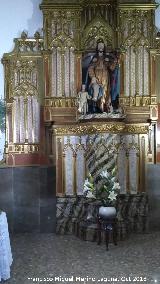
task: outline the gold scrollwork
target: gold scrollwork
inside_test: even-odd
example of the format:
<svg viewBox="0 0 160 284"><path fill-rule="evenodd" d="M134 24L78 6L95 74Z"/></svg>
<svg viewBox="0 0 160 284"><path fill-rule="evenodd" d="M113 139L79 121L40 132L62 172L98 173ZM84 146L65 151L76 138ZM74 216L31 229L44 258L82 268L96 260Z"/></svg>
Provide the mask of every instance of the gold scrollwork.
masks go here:
<svg viewBox="0 0 160 284"><path fill-rule="evenodd" d="M120 132L124 130L125 126L122 122L122 124L111 123L107 123L109 124L93 125L79 125L71 126L60 128L58 128L54 129L55 134L58 135L80 135L91 134L105 132L109 132L116 133Z"/></svg>
<svg viewBox="0 0 160 284"><path fill-rule="evenodd" d="M153 104L155 105L157 103L157 99L156 97L144 96L127 97L124 96L125 97L120 97L120 103L121 105L130 106L149 106Z"/></svg>
<svg viewBox="0 0 160 284"><path fill-rule="evenodd" d="M76 97L68 98L54 97L56 98L49 98L45 99L45 106L48 107L63 108L67 108L76 107L77 105L77 99Z"/></svg>
<svg viewBox="0 0 160 284"><path fill-rule="evenodd" d="M149 124L128 124L117 122L119 123L112 123L98 124L78 125L77 125L62 127L53 128L53 131L55 135L78 135L76 136L83 135L109 132L112 133L136 133L147 134L149 130Z"/></svg>
<svg viewBox="0 0 160 284"><path fill-rule="evenodd" d="M8 153L19 153L17 154L23 153L27 154L28 153L35 153L39 152L39 144L9 144Z"/></svg>
<svg viewBox="0 0 160 284"><path fill-rule="evenodd" d="M93 46L93 41L95 41L95 43L98 38L103 38L104 42L108 45L111 45L113 48L113 31L110 25L99 15L98 15L88 24L84 31L83 36L83 48L87 49L89 45L91 42Z"/></svg>
<svg viewBox="0 0 160 284"><path fill-rule="evenodd" d="M153 45L154 32L154 28L153 17L151 11L156 9L157 5L158 4L137 4L133 3L135 4L121 4L119 5L119 9L120 29L119 27L121 44L125 46L131 46L129 45L135 46L135 47L140 45L151 46Z"/></svg>
<svg viewBox="0 0 160 284"><path fill-rule="evenodd" d="M51 42L49 48L52 49L53 47L57 47L61 48L61 52L64 52L65 51L65 47L74 47L75 49L75 44L72 38L67 35L64 31L60 32Z"/></svg>
<svg viewBox="0 0 160 284"><path fill-rule="evenodd" d="M128 124L127 126L126 124L125 131L127 133L132 133L143 134L147 134L149 130L149 124L145 124L147 125L143 124L144 125L137 124Z"/></svg>
<svg viewBox="0 0 160 284"><path fill-rule="evenodd" d="M12 97L17 96L22 96L26 98L30 95L33 96L35 95L38 96L38 81L37 58L32 59L28 57L27 59L23 57L15 57L13 53L13 59L10 58L9 63L9 65L5 58L7 58L8 54L4 56L4 60L3 59L4 67L7 63L8 65L8 69L6 76L7 76L6 85L6 98L8 103L10 101Z"/></svg>

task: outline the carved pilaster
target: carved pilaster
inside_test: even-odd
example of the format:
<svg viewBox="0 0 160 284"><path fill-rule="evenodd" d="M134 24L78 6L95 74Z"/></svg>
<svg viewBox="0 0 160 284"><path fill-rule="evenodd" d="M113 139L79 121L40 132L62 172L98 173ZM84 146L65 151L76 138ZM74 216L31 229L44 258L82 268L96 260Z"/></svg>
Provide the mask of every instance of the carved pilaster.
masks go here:
<svg viewBox="0 0 160 284"><path fill-rule="evenodd" d="M63 195L64 191L65 177L65 170L64 172L65 166L65 156L62 151L63 148L62 143L62 138L58 137L57 138L57 142L56 151L57 155L56 160L57 161L56 166L56 184L57 194L59 195Z"/></svg>

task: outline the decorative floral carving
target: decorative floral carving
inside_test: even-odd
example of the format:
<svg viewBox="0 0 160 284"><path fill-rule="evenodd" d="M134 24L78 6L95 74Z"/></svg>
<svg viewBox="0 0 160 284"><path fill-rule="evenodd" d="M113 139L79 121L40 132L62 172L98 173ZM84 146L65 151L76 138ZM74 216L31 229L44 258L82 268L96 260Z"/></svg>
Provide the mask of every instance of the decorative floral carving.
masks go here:
<svg viewBox="0 0 160 284"><path fill-rule="evenodd" d="M122 4L120 6L120 27L119 31L120 31L121 44L125 46L131 46L129 45L137 46L142 45L151 46L153 42L154 31L153 24L152 11L155 7L154 6L149 9L148 7L142 6L144 7L137 6L137 8L126 6Z"/></svg>
<svg viewBox="0 0 160 284"><path fill-rule="evenodd" d="M132 134L138 133L147 134L149 130L149 125L147 124L128 124L117 122L118 123L95 124L89 124L85 125L81 124L72 126L61 127L53 128L55 135L83 135L99 133L104 133L108 132L113 133L134 133Z"/></svg>
<svg viewBox="0 0 160 284"><path fill-rule="evenodd" d="M83 44L82 44L85 49L92 47L96 47L96 43L98 38L102 38L103 39L106 46L110 46L113 47L114 34L112 29L110 25L100 16L97 16L91 21L89 25L87 25L83 33Z"/></svg>

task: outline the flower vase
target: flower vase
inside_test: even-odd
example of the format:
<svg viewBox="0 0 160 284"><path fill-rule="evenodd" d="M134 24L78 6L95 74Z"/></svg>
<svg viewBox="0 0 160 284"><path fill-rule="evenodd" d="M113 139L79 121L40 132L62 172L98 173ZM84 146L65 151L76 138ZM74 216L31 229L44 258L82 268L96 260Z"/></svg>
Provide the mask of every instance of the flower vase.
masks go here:
<svg viewBox="0 0 160 284"><path fill-rule="evenodd" d="M100 205L99 210L98 214L100 218L101 217L103 220L110 219L114 219L116 216L116 208L113 206L101 206Z"/></svg>

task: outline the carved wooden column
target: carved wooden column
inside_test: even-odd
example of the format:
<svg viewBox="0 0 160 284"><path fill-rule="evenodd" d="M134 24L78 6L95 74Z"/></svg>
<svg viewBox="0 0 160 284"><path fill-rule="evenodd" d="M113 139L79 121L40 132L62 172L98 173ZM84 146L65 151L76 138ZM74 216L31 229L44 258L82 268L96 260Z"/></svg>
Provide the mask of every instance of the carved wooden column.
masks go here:
<svg viewBox="0 0 160 284"><path fill-rule="evenodd" d="M64 174L65 176L64 167L65 167L64 164L64 158L65 158L63 153L62 142L62 137L57 137L56 152L57 153L56 158L56 188L57 194L58 196L62 196L64 192L64 182L65 178Z"/></svg>
<svg viewBox="0 0 160 284"><path fill-rule="evenodd" d="M124 95L124 75L125 77L124 72L124 67L125 55L123 54L121 54L120 59L120 97L123 97Z"/></svg>
<svg viewBox="0 0 160 284"><path fill-rule="evenodd" d="M49 54L44 54L44 66L45 82L45 97L49 97L50 95L50 80L49 76L50 72L49 67Z"/></svg>
<svg viewBox="0 0 160 284"><path fill-rule="evenodd" d="M82 61L82 57L81 53L76 53L76 85L77 93L81 90L82 82L82 63L81 65Z"/></svg>

